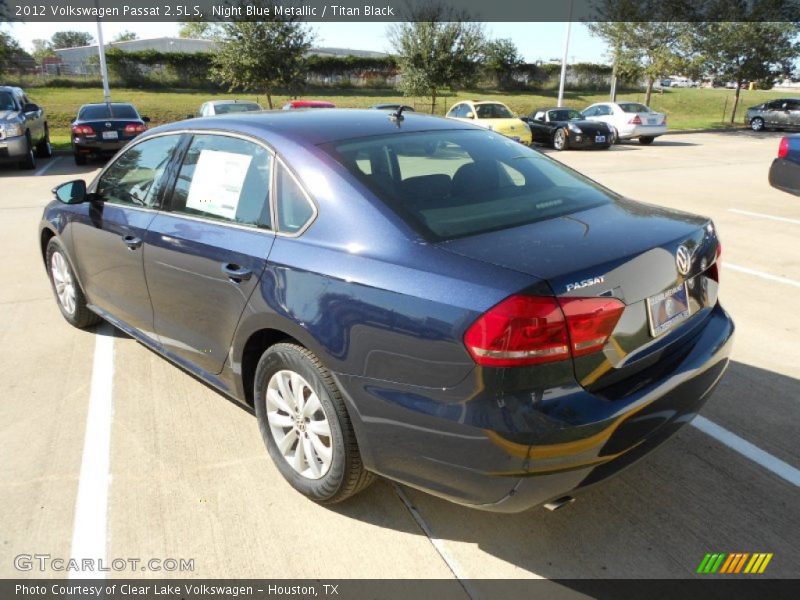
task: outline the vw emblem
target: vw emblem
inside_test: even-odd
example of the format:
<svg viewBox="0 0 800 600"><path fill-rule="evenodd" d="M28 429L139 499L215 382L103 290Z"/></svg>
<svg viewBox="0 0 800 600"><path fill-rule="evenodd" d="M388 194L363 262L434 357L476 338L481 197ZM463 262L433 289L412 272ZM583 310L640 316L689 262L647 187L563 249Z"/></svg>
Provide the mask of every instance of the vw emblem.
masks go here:
<svg viewBox="0 0 800 600"><path fill-rule="evenodd" d="M111 122L106 122L105 125L106 128L111 128L112 124Z"/></svg>
<svg viewBox="0 0 800 600"><path fill-rule="evenodd" d="M676 264L678 272L682 275L687 275L691 268L691 253L685 245L678 246L676 253Z"/></svg>

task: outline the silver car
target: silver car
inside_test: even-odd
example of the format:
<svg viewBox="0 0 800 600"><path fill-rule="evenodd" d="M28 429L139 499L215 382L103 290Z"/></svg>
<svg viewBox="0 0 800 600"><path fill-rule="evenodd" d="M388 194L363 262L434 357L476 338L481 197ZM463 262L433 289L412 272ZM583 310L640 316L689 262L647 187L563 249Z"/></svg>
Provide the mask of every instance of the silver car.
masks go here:
<svg viewBox="0 0 800 600"><path fill-rule="evenodd" d="M800 99L776 99L750 108L746 111L745 122L752 130L757 132L767 129L791 129L800 128Z"/></svg>
<svg viewBox="0 0 800 600"><path fill-rule="evenodd" d="M21 88L8 86L0 86L0 163L15 162L23 169L35 169L37 157L49 158L52 154L49 136L49 130L43 109L29 99Z"/></svg>

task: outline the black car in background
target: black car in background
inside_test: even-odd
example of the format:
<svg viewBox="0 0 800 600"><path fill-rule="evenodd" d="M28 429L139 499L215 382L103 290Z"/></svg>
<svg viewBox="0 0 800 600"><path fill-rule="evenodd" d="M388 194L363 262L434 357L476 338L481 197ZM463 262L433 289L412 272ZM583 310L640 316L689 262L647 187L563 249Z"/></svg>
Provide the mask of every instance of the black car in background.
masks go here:
<svg viewBox="0 0 800 600"><path fill-rule="evenodd" d="M774 159L769 172L769 181L770 185L776 188L789 193L800 196L800 134L781 138L779 145L777 158Z"/></svg>
<svg viewBox="0 0 800 600"><path fill-rule="evenodd" d="M79 165L85 165L90 155L110 155L115 153L126 144L142 132L146 131L149 118L140 116L137 110L131 103L97 103L83 105L71 125L72 136L71 140L75 163Z"/></svg>
<svg viewBox="0 0 800 600"><path fill-rule="evenodd" d="M593 148L608 149L612 142L612 133L607 124L586 120L579 111L560 107L535 109L529 116L520 118L527 123L531 130L533 138L533 143L540 143L550 145L558 151L574 148Z"/></svg>

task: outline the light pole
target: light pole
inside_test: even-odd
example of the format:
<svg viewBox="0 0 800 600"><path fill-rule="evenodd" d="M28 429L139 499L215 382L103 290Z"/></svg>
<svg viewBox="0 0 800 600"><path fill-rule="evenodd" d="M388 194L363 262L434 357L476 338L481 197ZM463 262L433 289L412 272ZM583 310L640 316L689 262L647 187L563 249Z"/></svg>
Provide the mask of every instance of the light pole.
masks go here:
<svg viewBox="0 0 800 600"><path fill-rule="evenodd" d="M109 88L107 67L106 62L101 20L98 18L97 22L98 42L98 47L100 66L100 72L102 81L104 96L104 100L107 104L111 102L110 88ZM96 0L95 4L96 4L99 14L99 0Z"/></svg>
<svg viewBox="0 0 800 600"><path fill-rule="evenodd" d="M573 8L573 0L569 0L569 12L566 27L562 60L560 79L558 98L558 105L559 107L563 105L563 100L566 77L567 62L571 29L571 23Z"/></svg>

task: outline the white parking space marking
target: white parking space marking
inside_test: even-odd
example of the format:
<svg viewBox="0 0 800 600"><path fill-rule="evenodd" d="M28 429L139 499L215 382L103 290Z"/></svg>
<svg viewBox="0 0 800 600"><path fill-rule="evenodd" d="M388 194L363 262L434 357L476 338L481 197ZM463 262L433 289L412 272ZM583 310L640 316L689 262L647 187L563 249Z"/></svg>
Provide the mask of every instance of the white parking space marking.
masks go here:
<svg viewBox="0 0 800 600"><path fill-rule="evenodd" d="M691 424L696 428L773 473L800 488L800 470L795 468L721 426L701 416L697 416Z"/></svg>
<svg viewBox="0 0 800 600"><path fill-rule="evenodd" d="M112 416L112 394L114 363L114 345L113 328L105 323L97 327L91 386L78 488L75 509L71 553L71 557L78 560L85 559L106 560L108 501L110 478L110 451ZM70 572L70 578L83 578L87 575L79 570ZM105 578L105 572L97 571L90 576Z"/></svg>
<svg viewBox="0 0 800 600"><path fill-rule="evenodd" d="M433 546L442 559L461 585L468 597L473 600L477 600L479 596L469 584L463 570L453 556L449 553L443 540L435 536L431 528L413 503L408 497L400 485L393 483L392 485L396 494L409 512L414 520L426 535Z"/></svg>
<svg viewBox="0 0 800 600"><path fill-rule="evenodd" d="M728 211L737 214L757 218L771 220L793 224L800 225L800 220L777 216L761 213L753 212L745 210L737 209L728 209Z"/></svg>
<svg viewBox="0 0 800 600"><path fill-rule="evenodd" d="M731 263L723 260L723 269L729 269L779 283L796 287L800 287L800 281L781 276L771 274Z"/></svg>
<svg viewBox="0 0 800 600"><path fill-rule="evenodd" d="M50 160L46 165L34 173L34 176L40 176L47 172L51 167L61 159L61 157L55 157Z"/></svg>

